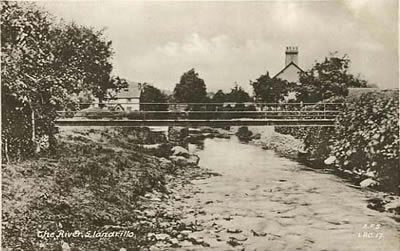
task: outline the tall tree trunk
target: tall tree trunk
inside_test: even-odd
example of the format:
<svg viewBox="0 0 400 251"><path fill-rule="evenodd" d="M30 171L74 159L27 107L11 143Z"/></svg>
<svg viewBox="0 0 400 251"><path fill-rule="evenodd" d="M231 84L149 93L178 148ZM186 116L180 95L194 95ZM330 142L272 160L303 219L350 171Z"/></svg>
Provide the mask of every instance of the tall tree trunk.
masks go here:
<svg viewBox="0 0 400 251"><path fill-rule="evenodd" d="M5 138L4 147L4 154L8 165L10 163L8 149L8 140L9 139Z"/></svg>
<svg viewBox="0 0 400 251"><path fill-rule="evenodd" d="M32 136L31 141L32 139L32 145L33 151L34 153L38 153L40 152L40 148L38 144L37 143L36 137L35 122L35 113L33 109L31 109L31 122L32 132Z"/></svg>

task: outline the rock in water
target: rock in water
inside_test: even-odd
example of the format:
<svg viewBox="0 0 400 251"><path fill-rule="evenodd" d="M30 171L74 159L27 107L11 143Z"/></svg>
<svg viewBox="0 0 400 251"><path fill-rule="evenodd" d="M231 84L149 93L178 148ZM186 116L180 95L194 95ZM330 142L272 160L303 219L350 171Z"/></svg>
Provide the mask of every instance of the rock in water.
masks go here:
<svg viewBox="0 0 400 251"><path fill-rule="evenodd" d="M190 155L187 160L189 164L196 165L198 165L199 161L199 157L196 155Z"/></svg>
<svg viewBox="0 0 400 251"><path fill-rule="evenodd" d="M363 187L372 187L378 185L378 182L370 178L368 178L360 182L360 186Z"/></svg>

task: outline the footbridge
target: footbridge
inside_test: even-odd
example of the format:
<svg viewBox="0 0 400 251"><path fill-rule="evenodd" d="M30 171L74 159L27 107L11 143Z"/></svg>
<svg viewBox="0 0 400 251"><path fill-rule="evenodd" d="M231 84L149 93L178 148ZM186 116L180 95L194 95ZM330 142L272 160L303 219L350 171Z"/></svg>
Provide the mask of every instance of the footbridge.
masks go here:
<svg viewBox="0 0 400 251"><path fill-rule="evenodd" d="M91 126L135 127L160 126L183 126L187 127L208 126L222 127L223 126L335 126L335 120L343 108L344 103L139 103L83 103L77 108L68 110L58 111L58 117L55 122L57 127L74 126L93 127ZM139 106L139 110L132 110L133 105Z"/></svg>

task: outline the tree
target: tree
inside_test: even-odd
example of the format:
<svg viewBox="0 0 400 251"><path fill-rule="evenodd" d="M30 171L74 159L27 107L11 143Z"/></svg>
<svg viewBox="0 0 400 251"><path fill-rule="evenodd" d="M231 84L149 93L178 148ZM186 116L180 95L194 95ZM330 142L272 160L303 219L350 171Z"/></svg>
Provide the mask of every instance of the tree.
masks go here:
<svg viewBox="0 0 400 251"><path fill-rule="evenodd" d="M63 74L68 75L79 76L78 81L75 79L70 87L70 91L76 93L86 90L101 101L106 94L107 89L120 89L127 86L127 82L123 79L111 76L112 67L111 60L113 53L111 45L113 43L104 39L103 30L99 31L72 23L70 24L57 26L52 32L58 41L54 47L54 56L53 69L55 73L59 73L61 78ZM68 71L63 70L68 68Z"/></svg>
<svg viewBox="0 0 400 251"><path fill-rule="evenodd" d="M167 103L168 101L168 96L160 90L152 85L145 83L143 84L142 85L142 92L140 98L140 103ZM164 111L168 110L168 104L157 104L155 105L140 105L140 110L147 111L151 110L160 111Z"/></svg>
<svg viewBox="0 0 400 251"><path fill-rule="evenodd" d="M261 75L257 80L253 82L251 80L250 84L253 88L254 96L257 101L268 103L278 103L283 101L293 87L293 85L284 80L277 78L271 78L269 75L269 71L265 75Z"/></svg>
<svg viewBox="0 0 400 251"><path fill-rule="evenodd" d="M326 57L324 61L320 63L318 62L308 71L300 73L300 85L296 87L297 95L297 99L300 101L313 103L335 96L347 96L349 87L367 87L367 81L363 80L358 77L356 77L348 72L351 62L347 55L340 57L336 56L336 54L332 54L328 57Z"/></svg>
<svg viewBox="0 0 400 251"><path fill-rule="evenodd" d="M251 100L251 99L248 93L246 92L240 87L236 84L231 90L232 91L228 94L227 95L227 101L232 102L239 103L250 102Z"/></svg>
<svg viewBox="0 0 400 251"><path fill-rule="evenodd" d="M227 94L225 94L222 90L218 90L212 98L212 103L223 103L227 101Z"/></svg>
<svg viewBox="0 0 400 251"><path fill-rule="evenodd" d="M122 79L114 78L110 75L112 68L109 62L112 54L111 43L103 39L101 32L72 24L54 23L52 17L47 13L38 9L33 3L1 2L1 37L2 117L2 137L3 147L2 156L8 160L10 156L20 157L29 155L36 149L37 141L45 136L49 138L48 144L52 145L56 142L53 136L56 131L54 124L57 110L76 107L77 100L73 100L74 95L86 90L91 92L99 98L103 96L106 88L124 84Z"/></svg>
<svg viewBox="0 0 400 251"><path fill-rule="evenodd" d="M198 73L195 72L195 69L192 69L182 75L179 83L175 87L173 94L174 99L178 102L195 103L201 103L206 101L207 99L206 84L205 86L204 80L198 77Z"/></svg>

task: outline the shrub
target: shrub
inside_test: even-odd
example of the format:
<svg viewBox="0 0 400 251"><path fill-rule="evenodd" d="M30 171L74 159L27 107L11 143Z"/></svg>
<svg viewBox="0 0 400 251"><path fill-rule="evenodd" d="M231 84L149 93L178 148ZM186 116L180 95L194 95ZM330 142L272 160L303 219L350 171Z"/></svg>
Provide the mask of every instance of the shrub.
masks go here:
<svg viewBox="0 0 400 251"><path fill-rule="evenodd" d="M399 102L397 93L382 92L380 93L367 93L357 97L348 98L342 114L338 117L335 128L304 127L296 128L281 128L277 127L275 131L285 134L290 134L299 139L303 140L305 144L305 149L308 153L307 158L318 165L323 165L323 161L329 156L335 156L337 160L335 164L338 168L362 175L371 174L380 182L380 189L399 193L400 168L399 167Z"/></svg>
<svg viewBox="0 0 400 251"><path fill-rule="evenodd" d="M384 188L392 190L397 190L399 178L399 104L398 97L381 93L367 93L357 98L353 98L342 115L338 119L338 126L336 127L335 138L332 145L332 154L337 158L337 165L344 169L352 170L363 173L368 172L374 172Z"/></svg>

